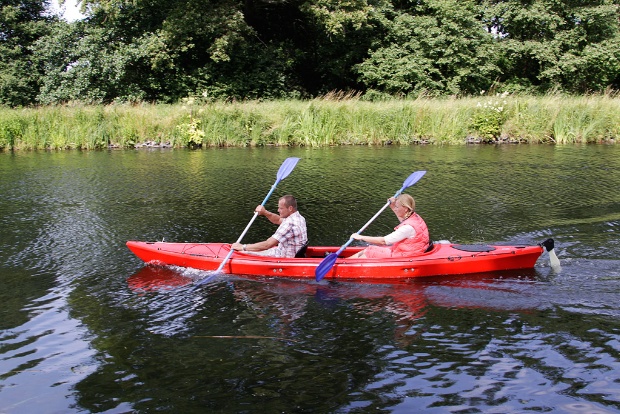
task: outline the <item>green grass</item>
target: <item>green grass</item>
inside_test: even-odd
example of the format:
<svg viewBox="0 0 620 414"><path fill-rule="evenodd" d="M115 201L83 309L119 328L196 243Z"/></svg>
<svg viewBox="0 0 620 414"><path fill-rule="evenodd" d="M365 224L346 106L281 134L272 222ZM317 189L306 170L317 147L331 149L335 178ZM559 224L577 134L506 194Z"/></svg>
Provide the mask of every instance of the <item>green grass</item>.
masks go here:
<svg viewBox="0 0 620 414"><path fill-rule="evenodd" d="M339 145L409 145L418 143L462 145L471 142L512 142L561 144L607 142L616 141L620 135L620 98L612 94L581 96L552 95L544 96L486 96L462 98L443 98L394 99L377 102L364 101L358 95L333 94L309 101L293 100L282 101L201 102L191 98L174 105L158 105L154 104L97 106L76 105L13 109L0 107L0 150L77 149L129 148L148 144L180 147L264 146L268 145L317 147Z"/></svg>

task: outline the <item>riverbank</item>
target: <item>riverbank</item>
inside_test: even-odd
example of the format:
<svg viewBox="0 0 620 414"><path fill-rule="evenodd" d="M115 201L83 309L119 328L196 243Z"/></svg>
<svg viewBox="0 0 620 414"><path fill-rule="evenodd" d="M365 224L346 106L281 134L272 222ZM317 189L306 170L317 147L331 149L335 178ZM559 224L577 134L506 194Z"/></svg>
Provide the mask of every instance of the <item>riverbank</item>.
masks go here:
<svg viewBox="0 0 620 414"><path fill-rule="evenodd" d="M551 95L541 97L503 95L448 99L437 98L367 102L352 96L330 95L309 101L227 102L202 102L198 99L190 98L179 104L169 105L150 104L93 106L73 105L15 109L0 108L0 150L133 148L147 146L181 148L185 147L260 146L272 145L283 146L382 145L497 143L581 143L614 142L620 137L620 98L612 95L573 96Z"/></svg>

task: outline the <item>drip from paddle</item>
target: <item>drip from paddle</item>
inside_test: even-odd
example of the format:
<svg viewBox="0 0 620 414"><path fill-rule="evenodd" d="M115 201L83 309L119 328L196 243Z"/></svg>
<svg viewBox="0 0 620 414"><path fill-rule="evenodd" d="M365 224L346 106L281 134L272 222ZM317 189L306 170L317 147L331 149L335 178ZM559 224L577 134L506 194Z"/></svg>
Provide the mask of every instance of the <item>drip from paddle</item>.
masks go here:
<svg viewBox="0 0 620 414"><path fill-rule="evenodd" d="M344 250L354 239L350 238L337 252L329 254L317 267L315 271L315 278L317 282L323 279L327 273L331 270L339 256ZM394 198L398 197L405 189L413 185L423 177L426 171L416 171L409 176L403 183L403 187L395 193ZM390 204L389 200L358 232L356 233L361 233L385 210Z"/></svg>
<svg viewBox="0 0 620 414"><path fill-rule="evenodd" d="M276 179L269 192L264 199L261 205L264 206L274 191L278 183L285 178L292 172L300 158L294 157L289 157L283 162L278 171ZM216 275L220 273L228 260L235 251L231 248L229 252L223 260L218 268L209 276L197 282L197 285L201 285L209 281ZM236 242L240 243L243 238L258 215L258 212L255 211L253 217L239 237Z"/></svg>

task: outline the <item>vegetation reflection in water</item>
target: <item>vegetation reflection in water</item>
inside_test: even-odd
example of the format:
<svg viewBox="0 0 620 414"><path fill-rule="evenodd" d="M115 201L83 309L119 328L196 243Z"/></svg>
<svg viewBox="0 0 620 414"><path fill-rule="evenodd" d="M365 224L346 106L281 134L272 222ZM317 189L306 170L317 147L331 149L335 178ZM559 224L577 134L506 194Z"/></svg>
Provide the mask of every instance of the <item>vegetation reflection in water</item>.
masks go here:
<svg viewBox="0 0 620 414"><path fill-rule="evenodd" d="M3 412L27 412L34 403L64 412L144 412L157 410L181 412L240 412L489 411L617 412L620 408L617 389L620 300L618 188L618 150L611 146L565 147L534 146L431 148L228 149L208 151L134 151L0 154L0 226L0 270L5 288L0 295L7 316L2 318L0 397ZM340 245L374 213L413 170L427 170L425 177L410 190L434 238L466 243L488 242L535 243L551 236L556 239L563 270L554 273L543 257L535 269L387 284L315 282L221 276L196 290L193 284L204 272L145 266L123 246L128 239L182 241L235 241L264 196L280 163L289 155L302 158L294 172L278 185L277 194L294 193L307 220L312 244ZM256 220L246 240L268 238L275 228L263 220ZM381 235L395 226L394 218L385 213L367 231Z"/></svg>

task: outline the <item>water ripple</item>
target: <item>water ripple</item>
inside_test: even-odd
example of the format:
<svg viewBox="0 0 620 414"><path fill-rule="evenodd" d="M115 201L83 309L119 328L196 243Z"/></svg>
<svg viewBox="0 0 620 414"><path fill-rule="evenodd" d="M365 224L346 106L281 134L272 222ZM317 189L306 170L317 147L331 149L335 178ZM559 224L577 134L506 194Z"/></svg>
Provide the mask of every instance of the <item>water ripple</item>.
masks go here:
<svg viewBox="0 0 620 414"><path fill-rule="evenodd" d="M189 151L38 152L0 155L0 272L4 310L0 325L0 412L30 413L33 406L44 406L50 412L146 412L162 410L232 412L356 412L617 412L620 408L618 388L620 339L619 193L618 148L607 146L485 146L454 148L416 147L278 148L224 149ZM204 272L146 266L126 249L125 240L235 241L252 216L254 207L267 195L281 161L290 155L302 157L294 172L280 183L266 207L274 212L279 195L294 193L308 224L312 244L341 245L380 209L413 170L428 170L424 178L405 191L415 197L418 210L430 226L432 238L468 243L493 242L532 244L553 236L563 268L551 269L544 254L534 269L392 283L329 283L222 275L197 288L194 282L205 277ZM261 216L243 239L249 242L267 239L276 228ZM369 226L367 235L384 234L397 224L389 209Z"/></svg>

